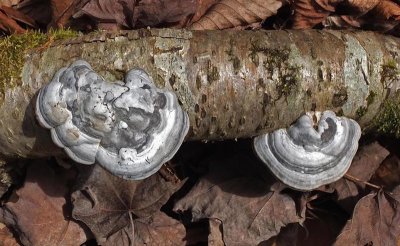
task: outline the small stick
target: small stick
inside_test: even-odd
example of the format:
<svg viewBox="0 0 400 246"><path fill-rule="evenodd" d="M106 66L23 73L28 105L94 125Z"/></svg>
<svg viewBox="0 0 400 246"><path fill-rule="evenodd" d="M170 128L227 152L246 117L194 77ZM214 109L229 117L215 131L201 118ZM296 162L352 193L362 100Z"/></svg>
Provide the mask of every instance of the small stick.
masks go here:
<svg viewBox="0 0 400 246"><path fill-rule="evenodd" d="M371 187L379 190L383 188L381 187L376 185L368 182L366 181L361 180L355 177L348 174L345 174L344 177L349 180L355 182L363 183L364 184Z"/></svg>

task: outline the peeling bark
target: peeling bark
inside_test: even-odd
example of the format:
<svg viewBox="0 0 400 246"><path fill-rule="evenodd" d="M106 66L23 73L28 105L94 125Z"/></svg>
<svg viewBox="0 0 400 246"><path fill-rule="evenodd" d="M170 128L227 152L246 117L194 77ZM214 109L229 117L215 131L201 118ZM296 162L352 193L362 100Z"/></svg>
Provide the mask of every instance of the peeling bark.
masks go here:
<svg viewBox="0 0 400 246"><path fill-rule="evenodd" d="M127 70L137 67L144 69L152 76L158 86L174 90L190 118L191 127L187 140L216 140L249 137L287 126L306 111L331 109L337 113L357 120L365 131L379 128L378 123L387 102L398 106L400 85L398 68L400 60L400 39L369 32L306 31L193 31L164 29L150 30L145 29L114 34L96 33L54 43L50 47L30 52L26 57L21 76L21 85L7 90L0 104L0 153L8 157L34 157L54 155L62 152L53 145L47 130L41 128L35 120L33 107L37 91L52 78L56 71L78 59L83 59L90 63L94 70L109 80L122 79Z"/></svg>

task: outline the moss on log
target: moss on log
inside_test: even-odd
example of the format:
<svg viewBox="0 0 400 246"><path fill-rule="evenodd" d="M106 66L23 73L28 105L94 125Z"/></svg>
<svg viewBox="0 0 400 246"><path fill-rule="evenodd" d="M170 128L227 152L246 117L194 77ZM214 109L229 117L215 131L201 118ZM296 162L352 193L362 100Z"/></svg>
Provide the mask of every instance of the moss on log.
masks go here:
<svg viewBox="0 0 400 246"><path fill-rule="evenodd" d="M357 120L365 131L373 131L400 136L400 120L399 103L400 99L399 64L400 39L370 32L306 31L196 31L161 29L144 29L111 34L99 32L66 40L60 40L26 52L20 74L10 79L17 81L5 89L0 101L0 153L8 157L34 157L54 155L61 151L52 144L48 131L40 127L35 120L33 107L37 91L52 78L56 71L78 59L83 59L90 63L94 70L109 80L123 79L125 72L133 68L142 68L152 76L158 86L174 90L190 118L191 127L187 139L192 140L217 140L250 137L289 125L305 111L331 109L337 113ZM1 71L9 65L1 63Z"/></svg>

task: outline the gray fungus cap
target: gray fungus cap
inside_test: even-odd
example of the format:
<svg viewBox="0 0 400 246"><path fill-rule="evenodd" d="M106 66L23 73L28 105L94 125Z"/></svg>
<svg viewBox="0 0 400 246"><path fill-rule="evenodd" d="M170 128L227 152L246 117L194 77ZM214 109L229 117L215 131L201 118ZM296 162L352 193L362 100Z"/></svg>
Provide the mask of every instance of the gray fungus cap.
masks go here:
<svg viewBox="0 0 400 246"><path fill-rule="evenodd" d="M316 113L319 119L317 129L314 128L312 116L308 114L302 116L291 126L287 129L281 129L259 136L254 139L254 149L259 158L263 161L276 177L289 186L299 190L311 190L340 179L347 171L358 148L358 142L361 135L361 131L360 127L356 121L343 117L337 117L333 111L324 111L322 114Z"/></svg>
<svg viewBox="0 0 400 246"><path fill-rule="evenodd" d="M36 103L36 116L42 126L51 130L52 139L58 146L63 148L70 157L77 162L84 164L92 164L96 162L112 173L126 179L143 179L158 171L162 164L170 160L180 147L189 128L188 114L182 110L174 93L159 89L154 85L151 78L142 70L129 70L124 81L108 82L92 70L91 66L87 62L79 60L73 63L67 68L62 68L56 73L51 82L42 88L38 95Z"/></svg>

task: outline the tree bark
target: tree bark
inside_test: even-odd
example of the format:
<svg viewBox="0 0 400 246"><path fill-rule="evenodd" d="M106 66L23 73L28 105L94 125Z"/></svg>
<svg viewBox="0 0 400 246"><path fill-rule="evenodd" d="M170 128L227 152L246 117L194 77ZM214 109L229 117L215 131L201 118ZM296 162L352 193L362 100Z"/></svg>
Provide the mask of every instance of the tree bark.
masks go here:
<svg viewBox="0 0 400 246"><path fill-rule="evenodd" d="M53 43L49 47L28 52L22 71L19 86L7 89L0 103L0 152L6 157L35 157L56 155L61 152L52 142L48 131L39 126L34 115L35 96L40 88L51 80L56 71L78 59L83 59L90 63L94 70L110 81L123 78L125 72L136 67L142 68L152 76L158 86L173 90L189 115L191 127L187 140L217 140L250 137L290 125L296 119L306 111L330 109L341 115L356 119L364 130L377 129L377 123L386 110L386 101L398 106L400 85L398 74L400 39L369 32L307 31L194 31L165 29L155 30L144 30L115 33L96 33Z"/></svg>

